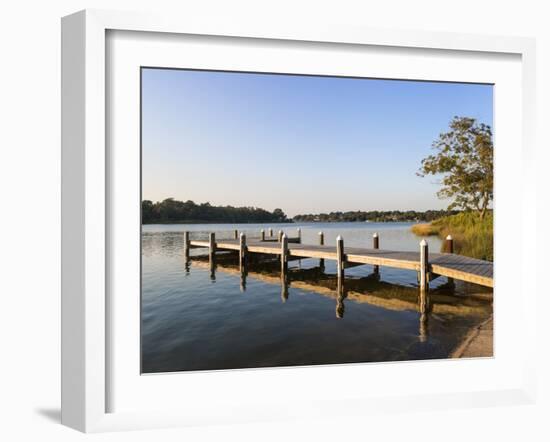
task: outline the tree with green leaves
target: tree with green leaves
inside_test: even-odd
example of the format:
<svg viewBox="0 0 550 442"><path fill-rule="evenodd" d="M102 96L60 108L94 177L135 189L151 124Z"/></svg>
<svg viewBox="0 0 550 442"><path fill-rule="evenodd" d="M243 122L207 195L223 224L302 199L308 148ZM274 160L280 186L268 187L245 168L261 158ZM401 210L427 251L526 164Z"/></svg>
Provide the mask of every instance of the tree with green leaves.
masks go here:
<svg viewBox="0 0 550 442"><path fill-rule="evenodd" d="M438 196L443 199L452 199L449 210L455 209L472 210L477 211L482 221L493 199L493 150L492 131L490 126L482 123L478 123L474 118L464 117L454 117L449 124L449 131L441 134L431 147L437 152L422 160L421 166L417 174L423 177L427 175L442 176L440 183L442 187L438 192Z"/></svg>

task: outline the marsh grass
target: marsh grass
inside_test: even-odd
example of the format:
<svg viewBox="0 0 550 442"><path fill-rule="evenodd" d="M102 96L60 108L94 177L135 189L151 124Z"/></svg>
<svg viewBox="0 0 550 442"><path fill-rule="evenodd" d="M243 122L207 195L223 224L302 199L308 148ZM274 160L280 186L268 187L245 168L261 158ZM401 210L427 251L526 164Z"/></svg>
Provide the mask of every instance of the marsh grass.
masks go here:
<svg viewBox="0 0 550 442"><path fill-rule="evenodd" d="M419 236L424 236L437 235L443 239L450 234L454 240L454 252L462 255L485 260L493 261L493 211L486 214L483 220L480 220L478 214L474 212L465 212L441 218L434 221L429 224L417 224L412 226L411 231Z"/></svg>

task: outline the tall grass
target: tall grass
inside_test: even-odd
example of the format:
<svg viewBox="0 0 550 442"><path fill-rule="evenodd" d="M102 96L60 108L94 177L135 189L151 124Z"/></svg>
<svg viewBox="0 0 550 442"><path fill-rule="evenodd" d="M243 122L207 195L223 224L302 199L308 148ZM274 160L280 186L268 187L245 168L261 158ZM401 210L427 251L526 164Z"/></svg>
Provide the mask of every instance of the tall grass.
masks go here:
<svg viewBox="0 0 550 442"><path fill-rule="evenodd" d="M474 212L463 212L458 214L440 218L428 224L421 224L413 225L411 230L417 235L422 236L437 235L443 239L449 234L453 237L454 243L454 252L462 255L485 260L493 261L493 213L489 211L481 221L478 214Z"/></svg>

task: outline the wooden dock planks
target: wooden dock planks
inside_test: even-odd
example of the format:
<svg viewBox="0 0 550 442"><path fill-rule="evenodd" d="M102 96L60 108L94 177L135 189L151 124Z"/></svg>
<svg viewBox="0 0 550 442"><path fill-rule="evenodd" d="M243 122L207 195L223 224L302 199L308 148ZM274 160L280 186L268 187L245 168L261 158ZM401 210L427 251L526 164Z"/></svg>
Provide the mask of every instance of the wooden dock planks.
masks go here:
<svg viewBox="0 0 550 442"><path fill-rule="evenodd" d="M429 253L429 273L433 274L461 280L493 288L493 263L459 255L444 253ZM345 263L376 265L416 271L420 270L420 252L395 251L369 248L345 247ZM322 245L309 245L296 243L296 238L288 238L288 257L338 260L336 246ZM281 244L276 241L262 241L258 238L251 238L246 242L248 253L253 253L281 255ZM239 240L233 239L219 240L216 244L216 250L232 250L236 251L240 250ZM191 240L189 245L193 248L209 248L211 243L207 240Z"/></svg>

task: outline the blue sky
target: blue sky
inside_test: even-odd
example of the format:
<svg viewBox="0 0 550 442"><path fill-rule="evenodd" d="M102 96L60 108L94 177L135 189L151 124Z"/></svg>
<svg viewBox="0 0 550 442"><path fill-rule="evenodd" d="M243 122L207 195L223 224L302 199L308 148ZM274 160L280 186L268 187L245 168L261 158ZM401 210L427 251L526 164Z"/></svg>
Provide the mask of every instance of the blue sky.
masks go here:
<svg viewBox="0 0 550 442"><path fill-rule="evenodd" d="M453 116L470 116L493 126L493 87L486 85L344 78L156 69L142 69L142 198L156 201L170 197L199 203L208 201L214 205L254 206L272 210L280 206L287 214L356 210L421 210L445 208L448 202L437 199L438 186L434 177L421 178L415 175L422 159L432 152L431 144L447 127Z"/></svg>

